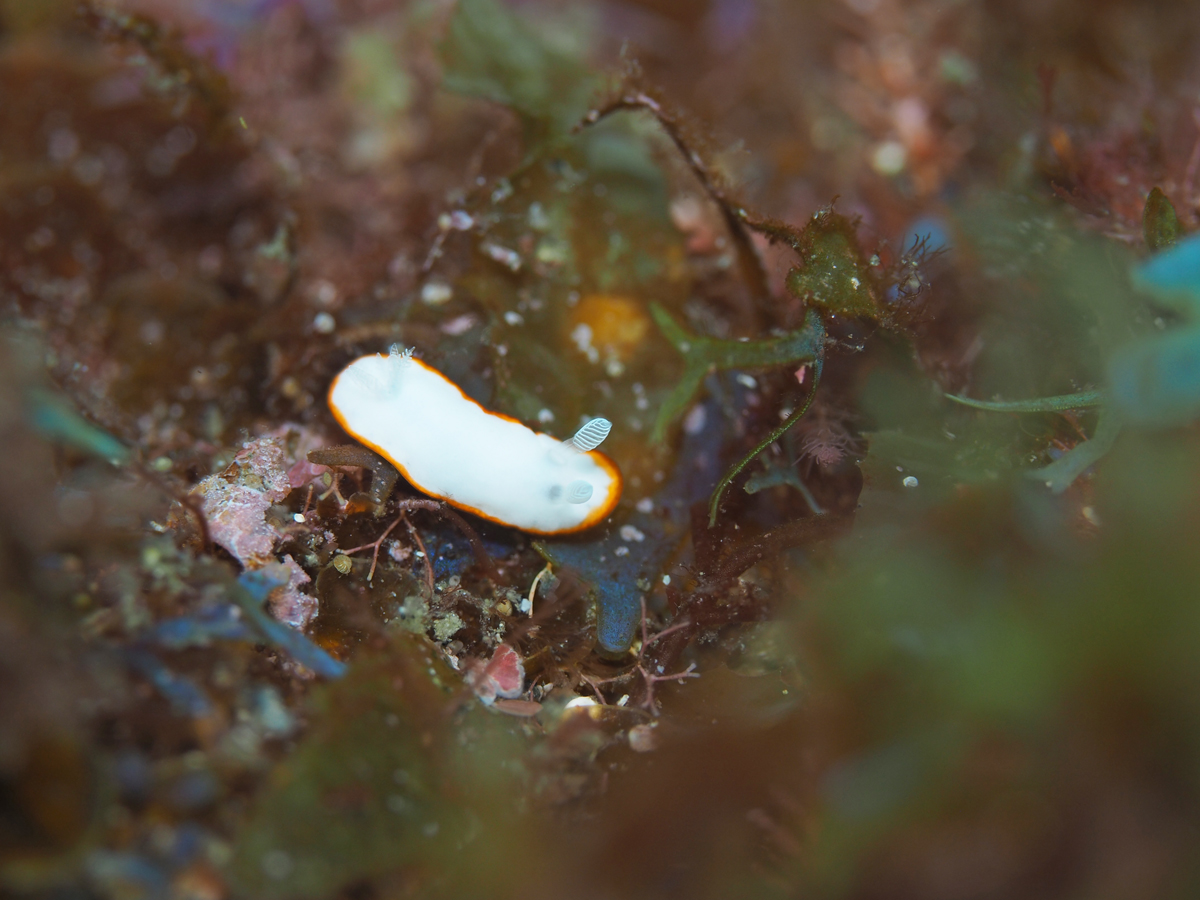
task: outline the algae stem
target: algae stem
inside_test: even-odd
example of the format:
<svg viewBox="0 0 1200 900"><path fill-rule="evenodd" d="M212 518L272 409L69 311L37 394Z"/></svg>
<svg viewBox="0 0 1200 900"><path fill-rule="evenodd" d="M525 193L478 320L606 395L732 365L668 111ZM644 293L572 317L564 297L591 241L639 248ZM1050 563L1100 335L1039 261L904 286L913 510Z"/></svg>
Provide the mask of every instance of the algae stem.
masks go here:
<svg viewBox="0 0 1200 900"><path fill-rule="evenodd" d="M1023 413L1058 412L1100 406L1105 400L1105 392L1092 390L1073 394L1014 401L982 401L951 394L943 395L949 400L973 408L997 412Z"/></svg>
<svg viewBox="0 0 1200 900"><path fill-rule="evenodd" d="M728 470L715 489L710 501L708 527L712 528L715 524L721 498L725 490L734 478L761 453L778 440L806 414L813 402L818 388L823 367L823 356L818 356L813 362L813 377L812 384L804 403L789 415L785 421L773 431L748 454Z"/></svg>

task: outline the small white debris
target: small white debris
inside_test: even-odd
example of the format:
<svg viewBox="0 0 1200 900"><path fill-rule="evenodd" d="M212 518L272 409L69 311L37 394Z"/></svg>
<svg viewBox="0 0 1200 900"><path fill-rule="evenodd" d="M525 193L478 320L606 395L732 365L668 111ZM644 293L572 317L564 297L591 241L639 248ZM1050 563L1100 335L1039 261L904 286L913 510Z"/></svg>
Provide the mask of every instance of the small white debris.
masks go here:
<svg viewBox="0 0 1200 900"><path fill-rule="evenodd" d="M325 306L331 306L337 301L339 294L336 286L328 280L323 279L319 279L312 285L312 295L318 304Z"/></svg>
<svg viewBox="0 0 1200 900"><path fill-rule="evenodd" d="M580 352L590 355L589 351L594 352L594 348L592 344L593 330L585 323L579 323L571 332L569 336Z"/></svg>
<svg viewBox="0 0 1200 900"><path fill-rule="evenodd" d="M445 322L440 326L440 330L445 334L452 336L459 336L465 333L473 327L478 321L475 316L469 314L465 314L453 318Z"/></svg>
<svg viewBox="0 0 1200 900"><path fill-rule="evenodd" d="M641 499L635 504L635 508L639 513L646 514L652 513L654 508L654 503L650 498L646 497Z"/></svg>
<svg viewBox="0 0 1200 900"><path fill-rule="evenodd" d="M444 304L452 298L453 294L451 287L443 282L432 281L427 283L422 287L420 296L423 303L430 306L439 306Z"/></svg>
<svg viewBox="0 0 1200 900"><path fill-rule="evenodd" d="M632 726L628 732L627 737L630 748L634 751L640 753L645 753L656 749L658 743L654 723L646 723Z"/></svg>
<svg viewBox="0 0 1200 900"><path fill-rule="evenodd" d="M514 191L512 184L508 179L502 177L497 182L490 199L493 204L499 204L513 195ZM483 176L479 176L476 181L479 186L486 184L486 180Z"/></svg>
<svg viewBox="0 0 1200 900"><path fill-rule="evenodd" d="M538 411L537 418L538 422L542 424L548 424L555 421L555 415L549 408L544 408Z"/></svg>
<svg viewBox="0 0 1200 900"><path fill-rule="evenodd" d="M630 698L631 695L625 694L618 700L616 704L618 707L622 707L626 706Z"/></svg>
<svg viewBox="0 0 1200 900"><path fill-rule="evenodd" d="M740 373L735 377L739 384L749 389L755 389L757 386L757 380L752 376L744 373Z"/></svg>
<svg viewBox="0 0 1200 900"><path fill-rule="evenodd" d="M306 517L301 513L295 513L292 518L295 523L302 524L306 522Z"/></svg>
<svg viewBox="0 0 1200 900"><path fill-rule="evenodd" d="M511 326L518 326L524 323L524 318L518 313L514 311L506 311L503 316L506 323Z"/></svg>
<svg viewBox="0 0 1200 900"><path fill-rule="evenodd" d="M701 432L705 427L707 415L704 405L696 405L688 412L683 421L683 429L686 434L691 435L695 435Z"/></svg>
<svg viewBox="0 0 1200 900"><path fill-rule="evenodd" d="M871 159L872 168L879 174L885 176L894 176L900 174L905 168L907 164L907 152L903 144L895 140L889 140L881 143L876 147Z"/></svg>
<svg viewBox="0 0 1200 900"><path fill-rule="evenodd" d="M661 578L662 584L666 586L670 585L672 580L670 575L664 574Z"/></svg>
<svg viewBox="0 0 1200 900"><path fill-rule="evenodd" d="M914 488L918 486L919 482L917 478L911 475L905 477L902 481L903 486L907 488Z"/></svg>
<svg viewBox="0 0 1200 900"><path fill-rule="evenodd" d="M630 551L628 547L622 545L615 548L614 553L617 557L623 557L628 555Z"/></svg>
<svg viewBox="0 0 1200 900"><path fill-rule="evenodd" d="M313 324L313 328L317 333L327 335L333 333L336 328L336 321L330 313L326 312L320 312L314 317Z"/></svg>
<svg viewBox="0 0 1200 900"><path fill-rule="evenodd" d="M456 231L466 231L471 229L475 223L473 217L463 210L456 210L448 214L444 213L439 216L438 222L439 228L443 231L455 230Z"/></svg>
<svg viewBox="0 0 1200 900"><path fill-rule="evenodd" d="M519 271L522 264L519 254L512 250L491 242L486 242L480 247L488 257L504 266L513 272Z"/></svg>
<svg viewBox="0 0 1200 900"><path fill-rule="evenodd" d="M532 611L533 605L529 598L525 598L521 600L518 609L524 614L528 615Z"/></svg>
<svg viewBox="0 0 1200 900"><path fill-rule="evenodd" d="M645 537L644 533L631 524L621 525L619 530L619 534L622 539L627 542L633 541L638 542L644 541Z"/></svg>
<svg viewBox="0 0 1200 900"><path fill-rule="evenodd" d="M578 696L568 702L564 708L568 709L594 707L598 705L596 700L592 697Z"/></svg>
<svg viewBox="0 0 1200 900"><path fill-rule="evenodd" d="M530 227L537 231L546 231L550 229L551 223L549 217L540 203L535 201L530 206L528 210L528 220Z"/></svg>

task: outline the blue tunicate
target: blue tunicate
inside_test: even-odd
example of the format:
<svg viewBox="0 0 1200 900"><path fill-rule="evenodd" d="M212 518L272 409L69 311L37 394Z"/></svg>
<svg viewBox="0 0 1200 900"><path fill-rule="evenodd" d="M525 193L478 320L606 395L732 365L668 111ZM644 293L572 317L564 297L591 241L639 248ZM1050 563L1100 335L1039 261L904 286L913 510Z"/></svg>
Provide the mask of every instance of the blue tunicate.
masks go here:
<svg viewBox="0 0 1200 900"><path fill-rule="evenodd" d="M1165 427L1186 424L1200 417L1200 328L1186 328L1137 342L1117 351L1110 360L1108 369L1111 401L1123 420L1131 424L1150 427Z"/></svg>
<svg viewBox="0 0 1200 900"><path fill-rule="evenodd" d="M149 801L153 786L153 770L147 757L136 751L125 751L117 756L113 764L112 774L121 801L132 806L139 806Z"/></svg>
<svg viewBox="0 0 1200 900"><path fill-rule="evenodd" d="M173 672L152 653L146 650L134 647L126 650L124 656L128 664L152 685L163 696L169 701L172 707L178 714L194 718L203 718L212 714L213 708L210 700L204 692L190 680Z"/></svg>
<svg viewBox="0 0 1200 900"><path fill-rule="evenodd" d="M1178 241L1174 246L1134 268L1132 275L1135 286L1153 294L1158 300L1190 316L1200 313L1200 232Z"/></svg>
<svg viewBox="0 0 1200 900"><path fill-rule="evenodd" d="M167 793L167 801L175 811L187 813L198 812L211 806L220 797L220 782L212 772L202 770L184 773L171 785Z"/></svg>
<svg viewBox="0 0 1200 900"><path fill-rule="evenodd" d="M947 251L951 248L949 231L942 217L931 215L924 215L913 221L909 227L901 243L901 250L907 252L915 248L924 239L926 249L930 252Z"/></svg>
<svg viewBox="0 0 1200 900"><path fill-rule="evenodd" d="M169 874L162 865L138 853L114 852L106 850L94 850L84 859L84 867L89 880L101 896L141 898L165 898L169 896L171 886Z"/></svg>
<svg viewBox="0 0 1200 900"><path fill-rule="evenodd" d="M231 604L204 610L197 614L164 620L153 627L148 634L149 640L156 645L172 649L196 646L207 646L214 640L249 641L257 637Z"/></svg>
<svg viewBox="0 0 1200 900"><path fill-rule="evenodd" d="M86 420L67 398L55 392L40 388L29 389L26 398L26 414L32 428L48 439L94 455L115 465L122 465L131 459L131 453L120 441Z"/></svg>
<svg viewBox="0 0 1200 900"><path fill-rule="evenodd" d="M231 591L232 597L250 621L258 630L269 644L293 657L297 662L321 676L338 679L345 674L346 665L312 642L301 632L273 619L263 608L270 592L282 583L260 571L248 571L239 576L236 587Z"/></svg>
<svg viewBox="0 0 1200 900"><path fill-rule="evenodd" d="M537 545L545 557L556 565L569 566L595 587L597 652L606 657L621 658L628 652L640 626L645 585L659 582L663 569L690 532L692 505L704 501L721 472L721 456L712 450L724 437L728 424L721 412L723 403L738 409L745 405L744 388L733 377L710 376L708 397L702 401L705 412L700 429L684 432L675 466L669 479L653 497L652 512L627 510L585 535L545 539ZM632 525L644 538L630 542L621 535L621 525Z"/></svg>

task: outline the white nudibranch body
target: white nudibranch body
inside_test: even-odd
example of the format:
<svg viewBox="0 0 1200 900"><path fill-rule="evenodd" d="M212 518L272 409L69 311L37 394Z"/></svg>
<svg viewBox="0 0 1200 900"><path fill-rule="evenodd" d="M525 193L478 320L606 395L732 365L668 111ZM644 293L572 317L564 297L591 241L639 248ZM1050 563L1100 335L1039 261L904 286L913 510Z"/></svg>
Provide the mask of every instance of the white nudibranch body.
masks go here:
<svg viewBox="0 0 1200 900"><path fill-rule="evenodd" d="M439 372L411 355L394 350L390 355L375 354L355 360L334 379L328 397L331 410L348 433L392 462L409 482L422 491L489 520L537 533L558 534L583 530L603 520L616 505L623 485L615 463L593 449L608 432L609 422L599 419L587 423L573 439L565 441L533 431L514 419L484 409Z"/></svg>

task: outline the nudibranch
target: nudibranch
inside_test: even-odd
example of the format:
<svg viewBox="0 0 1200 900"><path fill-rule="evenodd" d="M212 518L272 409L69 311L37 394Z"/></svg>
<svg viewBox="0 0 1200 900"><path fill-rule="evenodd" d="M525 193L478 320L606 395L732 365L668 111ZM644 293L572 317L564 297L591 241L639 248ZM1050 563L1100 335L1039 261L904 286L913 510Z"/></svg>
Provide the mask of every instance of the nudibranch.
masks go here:
<svg viewBox="0 0 1200 900"><path fill-rule="evenodd" d="M608 516L618 501L623 483L618 467L596 448L612 428L607 419L591 419L568 442L534 431L515 419L482 408L442 373L395 346L390 353L359 357L334 378L327 400L333 413L346 432L390 461L414 487L459 508L498 523L541 534L565 534L589 528Z"/></svg>

